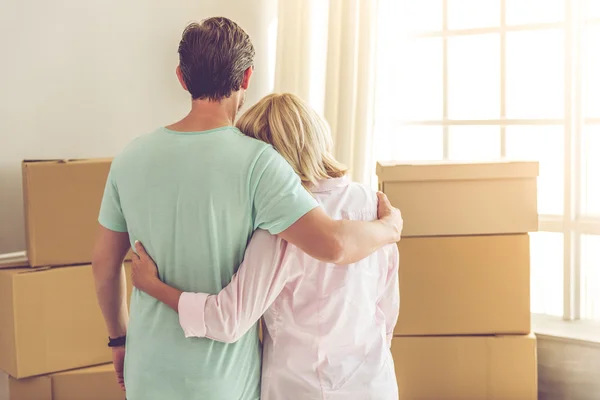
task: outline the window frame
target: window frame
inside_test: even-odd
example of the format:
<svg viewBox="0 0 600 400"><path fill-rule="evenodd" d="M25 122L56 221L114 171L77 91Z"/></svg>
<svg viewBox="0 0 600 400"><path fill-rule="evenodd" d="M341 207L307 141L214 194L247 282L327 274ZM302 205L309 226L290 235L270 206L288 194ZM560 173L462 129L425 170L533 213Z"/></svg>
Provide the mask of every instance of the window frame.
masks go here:
<svg viewBox="0 0 600 400"><path fill-rule="evenodd" d="M539 215L539 232L563 233L563 319L569 321L582 319L582 280L581 255L581 235L600 235L600 217L584 215L582 208L582 170L583 130L586 125L600 125L600 118L585 118L583 94L584 59L585 55L583 46L587 25L600 25L600 18L585 18L585 11L589 0L564 0L565 20L560 22L506 25L506 0L499 0L501 16L499 26L493 27L465 29L448 29L448 0L442 0L442 30L425 32L411 35L411 38L441 38L443 42L443 112L442 120L426 120L396 121L403 126L435 126L443 128L443 159L449 159L449 132L451 126L498 126L500 130L500 157L506 157L506 127L511 126L537 126L560 125L564 127L564 206L562 215ZM506 117L506 38L508 32L546 30L548 29L562 29L564 33L564 117L555 119L511 119ZM458 36L486 34L489 33L500 33L500 118L481 120L458 120L448 118L448 39Z"/></svg>

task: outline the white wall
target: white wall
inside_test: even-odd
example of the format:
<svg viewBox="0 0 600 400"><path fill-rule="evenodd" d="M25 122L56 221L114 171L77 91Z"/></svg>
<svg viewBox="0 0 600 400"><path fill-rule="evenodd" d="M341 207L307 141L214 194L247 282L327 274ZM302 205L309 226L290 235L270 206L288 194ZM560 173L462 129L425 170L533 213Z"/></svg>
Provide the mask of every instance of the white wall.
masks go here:
<svg viewBox="0 0 600 400"><path fill-rule="evenodd" d="M251 35L257 51L256 67L246 104L251 104L271 90L274 58L274 44L268 34L274 32L277 0L52 0L1 0L0 5L0 204L0 253L24 250L24 240L20 160L25 159L106 157L115 155L133 138L180 118L187 112L189 101L187 94L179 87L174 71L177 64L177 45L186 23L209 16L222 15L235 20Z"/></svg>

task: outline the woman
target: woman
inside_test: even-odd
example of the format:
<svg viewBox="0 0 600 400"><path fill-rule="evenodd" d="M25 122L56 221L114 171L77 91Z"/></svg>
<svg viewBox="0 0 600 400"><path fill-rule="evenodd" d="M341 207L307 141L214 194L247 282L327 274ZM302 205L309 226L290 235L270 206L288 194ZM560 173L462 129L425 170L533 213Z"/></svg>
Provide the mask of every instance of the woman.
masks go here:
<svg viewBox="0 0 600 400"><path fill-rule="evenodd" d="M140 244L135 243L140 258L135 257L132 277L136 287L179 311L179 319L186 337L204 337L223 342L235 342L264 315L262 400L315 399L397 400L398 395L393 363L389 348L399 309L398 252L396 245L387 246L355 264L342 266L323 263L308 256L292 245L262 230L256 230L246 251L244 260L230 284L216 295L201 293L184 293L160 281L156 266ZM346 175L346 169L331 156L332 139L326 122L302 100L291 94L274 95L264 98L246 112L236 125L244 134L271 144L290 164L327 213L335 219L372 220L377 218L377 194L362 185L351 182Z"/></svg>

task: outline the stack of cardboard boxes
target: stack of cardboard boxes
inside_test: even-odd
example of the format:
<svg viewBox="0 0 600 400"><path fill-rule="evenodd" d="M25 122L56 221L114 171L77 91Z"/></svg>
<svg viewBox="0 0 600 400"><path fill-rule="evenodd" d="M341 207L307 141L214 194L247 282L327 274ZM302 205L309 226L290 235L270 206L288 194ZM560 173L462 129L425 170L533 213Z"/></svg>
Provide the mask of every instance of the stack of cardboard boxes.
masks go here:
<svg viewBox="0 0 600 400"><path fill-rule="evenodd" d="M377 170L380 188L403 214L404 228L399 246L400 256L400 312L392 347L401 400L537 400L537 376L536 341L530 326L530 303L529 232L536 231L538 226L536 184L539 164L528 162L501 162L473 164L413 164L379 163Z"/></svg>
<svg viewBox="0 0 600 400"><path fill-rule="evenodd" d="M536 185L538 163L505 162L501 163L420 165L378 164L378 174L381 188L402 212L404 220L403 238L399 244L401 261L400 274L401 308L392 348L401 399L406 400L488 400L532 400L537 398L536 341L530 330L529 285L529 232L537 230ZM90 262L101 199L111 160L83 160L79 161L29 161L22 163L27 243L27 262L0 264L0 400L121 400L125 397L116 384L102 316L97 304Z"/></svg>
<svg viewBox="0 0 600 400"><path fill-rule="evenodd" d="M111 160L62 161L27 161L23 163L23 185L27 246L27 261L21 262L9 261L0 266L0 400L121 400L125 397L118 387L111 362L111 352L107 345L107 334L101 312L97 304L91 266L91 254L98 227L97 217Z"/></svg>

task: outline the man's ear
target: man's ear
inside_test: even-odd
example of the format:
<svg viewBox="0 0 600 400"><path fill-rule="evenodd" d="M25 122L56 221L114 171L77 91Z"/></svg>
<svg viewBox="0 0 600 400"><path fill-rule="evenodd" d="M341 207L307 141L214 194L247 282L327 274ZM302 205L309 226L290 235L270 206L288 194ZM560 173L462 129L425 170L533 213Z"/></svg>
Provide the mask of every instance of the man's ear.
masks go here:
<svg viewBox="0 0 600 400"><path fill-rule="evenodd" d="M244 75L243 80L241 86L242 89L247 90L249 86L250 82L254 67L252 66L251 65L244 73Z"/></svg>
<svg viewBox="0 0 600 400"><path fill-rule="evenodd" d="M183 89L189 92L189 91L185 82L180 66L178 65L176 68L176 74L181 86L182 86Z"/></svg>

